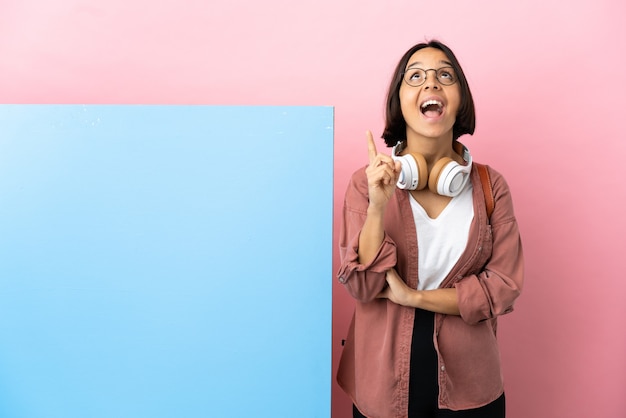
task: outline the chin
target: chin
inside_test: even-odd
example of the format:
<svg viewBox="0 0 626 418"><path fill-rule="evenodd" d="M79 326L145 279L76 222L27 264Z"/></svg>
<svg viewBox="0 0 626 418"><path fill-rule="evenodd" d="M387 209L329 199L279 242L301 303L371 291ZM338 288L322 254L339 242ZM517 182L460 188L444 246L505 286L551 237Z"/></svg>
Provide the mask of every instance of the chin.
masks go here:
<svg viewBox="0 0 626 418"><path fill-rule="evenodd" d="M441 129L438 129L434 130L428 130L416 131L417 135L426 138L432 139L449 138L447 137L452 138L453 133L451 129L447 130Z"/></svg>
<svg viewBox="0 0 626 418"><path fill-rule="evenodd" d="M434 139L445 138L449 137L451 139L453 135L453 125L437 123L435 124L429 124L421 123L414 127L418 129L414 129L407 125L410 131L411 131L419 137L429 138Z"/></svg>

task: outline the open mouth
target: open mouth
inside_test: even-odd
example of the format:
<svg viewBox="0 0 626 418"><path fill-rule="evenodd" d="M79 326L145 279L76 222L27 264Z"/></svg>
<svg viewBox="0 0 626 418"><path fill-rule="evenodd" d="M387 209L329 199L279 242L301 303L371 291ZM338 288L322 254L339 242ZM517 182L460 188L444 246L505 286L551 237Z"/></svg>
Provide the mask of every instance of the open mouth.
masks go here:
<svg viewBox="0 0 626 418"><path fill-rule="evenodd" d="M420 107L421 113L428 117L435 117L440 116L443 112L444 107L442 102L435 100L426 100Z"/></svg>

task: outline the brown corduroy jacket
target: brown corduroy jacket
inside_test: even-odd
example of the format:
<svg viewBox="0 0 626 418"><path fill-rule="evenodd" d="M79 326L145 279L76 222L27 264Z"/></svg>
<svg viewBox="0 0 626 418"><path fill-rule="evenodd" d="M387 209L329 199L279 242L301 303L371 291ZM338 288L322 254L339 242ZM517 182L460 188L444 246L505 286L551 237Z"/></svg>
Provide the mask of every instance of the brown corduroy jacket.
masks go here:
<svg viewBox="0 0 626 418"><path fill-rule="evenodd" d="M406 418L408 410L410 353L415 309L398 305L386 299L375 298L386 285L385 272L393 266L412 289L418 287L418 251L417 236L408 191L397 189L388 204L385 214L385 238L374 260L366 266L358 263L358 239L368 208L368 190L365 172L363 168L353 174L345 196L339 242L341 262L338 279L356 300L355 312L348 333L337 375L338 382L362 413L371 418ZM489 167L495 204L491 219L487 218L484 195L478 172L474 165L471 174L473 190L474 214L466 249L440 287L457 289L460 316L436 314L433 340L438 357L439 373L439 407L455 410L477 408L496 400L503 392L500 356L496 337L497 317L510 312L522 289L524 272L522 247L509 188L502 175Z"/></svg>

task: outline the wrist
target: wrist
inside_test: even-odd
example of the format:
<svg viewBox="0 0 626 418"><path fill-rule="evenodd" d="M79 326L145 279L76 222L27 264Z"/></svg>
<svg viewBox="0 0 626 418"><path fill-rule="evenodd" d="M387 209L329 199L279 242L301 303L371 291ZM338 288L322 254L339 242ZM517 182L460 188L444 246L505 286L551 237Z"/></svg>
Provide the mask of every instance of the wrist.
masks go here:
<svg viewBox="0 0 626 418"><path fill-rule="evenodd" d="M385 211L385 207L386 206L377 204L370 202L370 203L367 209L367 216L370 217L378 218L382 219L384 215Z"/></svg>
<svg viewBox="0 0 626 418"><path fill-rule="evenodd" d="M423 291L412 289L412 291L410 294L410 306L416 308L421 308L423 299Z"/></svg>

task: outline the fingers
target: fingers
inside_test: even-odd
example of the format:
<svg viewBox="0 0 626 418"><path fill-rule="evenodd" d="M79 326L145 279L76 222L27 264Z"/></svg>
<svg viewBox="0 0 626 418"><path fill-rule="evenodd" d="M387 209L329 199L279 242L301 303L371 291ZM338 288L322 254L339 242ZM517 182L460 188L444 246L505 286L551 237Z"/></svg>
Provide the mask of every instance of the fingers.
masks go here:
<svg viewBox="0 0 626 418"><path fill-rule="evenodd" d="M367 130L366 132L366 136L368 143L368 153L370 165L373 165L374 162L378 153L377 152L375 143L371 131Z"/></svg>
<svg viewBox="0 0 626 418"><path fill-rule="evenodd" d="M381 161L377 169L372 171L372 180L374 184L381 184L385 186L396 184L397 180L397 174L395 170L393 165L388 164Z"/></svg>
<svg viewBox="0 0 626 418"><path fill-rule="evenodd" d="M380 154L366 169L366 173L368 178L368 182L372 185L383 185L385 186L394 184L395 185L397 181L399 172L394 163L389 157Z"/></svg>
<svg viewBox="0 0 626 418"><path fill-rule="evenodd" d="M389 287L394 294L399 295L405 290L407 286L397 273L395 269L391 268L393 269L388 270L386 274L386 281Z"/></svg>
<svg viewBox="0 0 626 418"><path fill-rule="evenodd" d="M386 277L390 277L390 276L394 278L395 279L400 279L400 277L395 268L390 268L392 269L387 270Z"/></svg>
<svg viewBox="0 0 626 418"><path fill-rule="evenodd" d="M369 164L368 171L371 175L370 179L375 181L375 183L380 182L385 185L395 184L397 181L398 174L400 170L400 163L394 160L388 155L378 153L376 147L371 131L366 131L366 136L368 143L368 148Z"/></svg>
<svg viewBox="0 0 626 418"><path fill-rule="evenodd" d="M403 290L404 284L398 275L394 268L388 270L386 274L386 279L387 285L377 296L377 298L385 298L395 303L399 303Z"/></svg>

